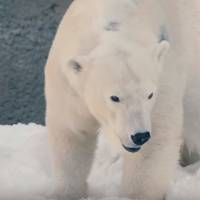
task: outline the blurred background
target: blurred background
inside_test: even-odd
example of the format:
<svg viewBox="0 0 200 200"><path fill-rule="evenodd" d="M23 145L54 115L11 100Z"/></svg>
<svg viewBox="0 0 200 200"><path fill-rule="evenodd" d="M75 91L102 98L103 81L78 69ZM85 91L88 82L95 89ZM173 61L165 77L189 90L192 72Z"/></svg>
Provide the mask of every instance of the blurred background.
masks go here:
<svg viewBox="0 0 200 200"><path fill-rule="evenodd" d="M48 53L58 25L61 19L72 0L0 0L0 124L10 124L34 122L38 124L44 124L45 105L44 96L44 68Z"/></svg>

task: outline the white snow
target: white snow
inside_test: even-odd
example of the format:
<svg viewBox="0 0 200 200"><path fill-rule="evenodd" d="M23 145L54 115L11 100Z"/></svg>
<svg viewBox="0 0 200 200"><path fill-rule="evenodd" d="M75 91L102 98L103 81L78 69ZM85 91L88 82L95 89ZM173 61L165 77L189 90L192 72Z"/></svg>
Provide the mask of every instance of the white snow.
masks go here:
<svg viewBox="0 0 200 200"><path fill-rule="evenodd" d="M19 125L7 126L0 126L0 200L53 200L50 196L53 186L50 157L48 147L47 132L45 127L33 124L26 125L18 124ZM120 156L111 151L103 138L100 138L99 147L91 175L89 179L90 191L90 197L86 200L128 200L116 197L115 198L119 185L119 181L121 173L121 160ZM186 168L179 168L176 176L167 195L167 200L200 200L200 163L196 163Z"/></svg>

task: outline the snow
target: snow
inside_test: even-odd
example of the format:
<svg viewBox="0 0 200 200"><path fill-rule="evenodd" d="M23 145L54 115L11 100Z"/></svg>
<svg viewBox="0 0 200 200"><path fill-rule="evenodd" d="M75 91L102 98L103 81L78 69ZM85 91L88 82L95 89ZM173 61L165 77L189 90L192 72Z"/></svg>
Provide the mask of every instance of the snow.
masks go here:
<svg viewBox="0 0 200 200"><path fill-rule="evenodd" d="M53 183L50 158L48 146L47 132L45 127L34 124L25 125L19 123L18 125L8 126L0 126L0 200L55 200L49 197L53 189ZM121 199L116 196L118 190L121 173L121 160L120 156L110 149L103 138L100 138L98 151L97 152L95 161L91 175L88 181L90 188L90 197L86 200L128 200L121 198ZM176 176L167 195L167 200L200 200L200 163L196 163L186 168L179 168Z"/></svg>

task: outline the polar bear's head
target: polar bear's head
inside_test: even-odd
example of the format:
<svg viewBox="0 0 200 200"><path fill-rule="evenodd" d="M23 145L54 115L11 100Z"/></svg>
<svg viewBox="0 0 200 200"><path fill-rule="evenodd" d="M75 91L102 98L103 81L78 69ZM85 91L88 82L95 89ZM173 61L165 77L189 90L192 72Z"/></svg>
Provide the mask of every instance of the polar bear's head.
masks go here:
<svg viewBox="0 0 200 200"><path fill-rule="evenodd" d="M138 151L145 142L150 138L151 132L151 112L155 103L157 95L159 75L162 69L162 61L164 56L167 51L169 45L167 41L163 41L151 48L145 48L140 45L136 45L133 51L127 48L108 45L103 45L99 47L88 57L77 58L77 62L71 63L74 71L72 83L77 90L81 95L83 99L86 103L90 111L107 133L114 133L127 151L134 152Z"/></svg>

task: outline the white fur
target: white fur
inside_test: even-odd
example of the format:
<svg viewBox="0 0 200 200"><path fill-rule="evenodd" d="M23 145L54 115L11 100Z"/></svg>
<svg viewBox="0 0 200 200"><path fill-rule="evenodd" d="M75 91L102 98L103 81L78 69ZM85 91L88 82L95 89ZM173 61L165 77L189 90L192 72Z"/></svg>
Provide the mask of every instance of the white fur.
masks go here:
<svg viewBox="0 0 200 200"><path fill-rule="evenodd" d="M199 49L199 30L198 0L192 0L188 2L181 0L137 0L75 0L64 17L59 28L50 52L45 71L46 97L47 102L46 121L49 132L49 137L54 161L55 175L57 182L57 193L60 199L74 200L88 195L86 181L91 168L98 130L100 127L112 142L116 144L124 157L124 167L119 196L150 200L162 200L174 175L179 158L180 145L182 141L183 119L183 114L185 110L184 125L184 137L189 139L192 134L197 140L200 134L198 123L200 116L200 95L197 89L200 83L197 50L194 46ZM139 131L150 131L152 135L151 139L138 153L132 154L123 150L122 145L130 146L135 145L129 137ZM121 103L113 103L109 97L113 95L120 96ZM155 97L148 101L148 95L153 92ZM169 41L158 41L165 36ZM78 70L75 61L82 67ZM191 103L193 108L195 112L191 112ZM192 130L191 134L185 134Z"/></svg>

